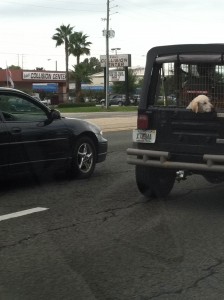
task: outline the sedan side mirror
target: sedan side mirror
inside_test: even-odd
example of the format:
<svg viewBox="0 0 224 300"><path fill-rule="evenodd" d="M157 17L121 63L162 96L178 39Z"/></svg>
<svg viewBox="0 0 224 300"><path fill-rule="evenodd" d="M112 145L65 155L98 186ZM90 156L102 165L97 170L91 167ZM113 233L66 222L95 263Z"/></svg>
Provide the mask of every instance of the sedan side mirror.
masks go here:
<svg viewBox="0 0 224 300"><path fill-rule="evenodd" d="M55 109L51 109L49 116L44 123L46 124L44 125L49 125L53 120L60 119L61 117L61 115L59 111Z"/></svg>
<svg viewBox="0 0 224 300"><path fill-rule="evenodd" d="M50 117L51 115L51 120L60 119L61 117L60 111L56 110L57 109L53 109L52 108L51 113Z"/></svg>

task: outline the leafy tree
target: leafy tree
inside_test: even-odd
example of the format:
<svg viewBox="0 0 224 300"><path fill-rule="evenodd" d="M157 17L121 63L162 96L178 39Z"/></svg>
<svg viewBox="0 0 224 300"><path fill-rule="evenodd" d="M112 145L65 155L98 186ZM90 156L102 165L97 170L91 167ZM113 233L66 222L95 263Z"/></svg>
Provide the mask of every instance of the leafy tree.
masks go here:
<svg viewBox="0 0 224 300"><path fill-rule="evenodd" d="M128 90L129 94L134 94L138 85L138 80L137 75L136 75L134 70L130 69L128 69ZM118 81L116 82L114 82L112 88L113 93L125 94L126 92L126 82Z"/></svg>
<svg viewBox="0 0 224 300"><path fill-rule="evenodd" d="M143 84L144 78L140 78L138 81L137 86L137 88L142 88L143 86Z"/></svg>
<svg viewBox="0 0 224 300"><path fill-rule="evenodd" d="M66 95L67 99L65 100L68 100L69 86L69 73L68 69L69 61L69 57L70 51L69 53L70 45L70 36L72 35L74 27L71 27L70 24L66 26L65 25L61 25L58 29L57 27L56 30L57 32L53 35L52 39L56 41L56 47L59 46L64 45L65 52L65 56L66 74Z"/></svg>
<svg viewBox="0 0 224 300"><path fill-rule="evenodd" d="M103 71L103 68L102 68L99 60L95 57L92 57L88 59L87 57L83 62L87 64L88 64L90 74L92 75L93 74L98 73Z"/></svg>
<svg viewBox="0 0 224 300"><path fill-rule="evenodd" d="M21 70L21 67L19 66L12 65L8 67L10 70Z"/></svg>

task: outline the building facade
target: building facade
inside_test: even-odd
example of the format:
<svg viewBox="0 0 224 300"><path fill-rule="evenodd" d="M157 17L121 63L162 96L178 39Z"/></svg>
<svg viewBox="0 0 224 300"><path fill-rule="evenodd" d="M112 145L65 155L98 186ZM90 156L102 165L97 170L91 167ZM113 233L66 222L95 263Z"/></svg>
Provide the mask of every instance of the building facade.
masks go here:
<svg viewBox="0 0 224 300"><path fill-rule="evenodd" d="M58 71L48 71L28 70L14 70L4 69L0 71L0 86L5 87L12 87L16 89L22 90L26 92L33 92L33 84L54 83L58 83L58 102L64 102L64 99L66 91L66 73Z"/></svg>

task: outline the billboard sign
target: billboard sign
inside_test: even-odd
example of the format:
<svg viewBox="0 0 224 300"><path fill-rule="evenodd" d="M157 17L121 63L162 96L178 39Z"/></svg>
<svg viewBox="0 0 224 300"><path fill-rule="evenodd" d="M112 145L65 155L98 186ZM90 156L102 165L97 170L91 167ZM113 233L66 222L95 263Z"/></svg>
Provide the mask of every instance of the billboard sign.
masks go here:
<svg viewBox="0 0 224 300"><path fill-rule="evenodd" d="M109 71L109 81L113 81L111 82L118 81L125 81L125 71Z"/></svg>
<svg viewBox="0 0 224 300"><path fill-rule="evenodd" d="M24 71L23 74L23 80L40 80L57 81L65 81L66 79L66 73L61 73L57 72L53 73L47 72L31 71L33 72Z"/></svg>
<svg viewBox="0 0 224 300"><path fill-rule="evenodd" d="M131 65L131 55L129 54L119 54L115 55L109 55L108 59L109 61L109 68L120 67L130 67ZM101 67L106 67L106 55L101 55L100 58Z"/></svg>

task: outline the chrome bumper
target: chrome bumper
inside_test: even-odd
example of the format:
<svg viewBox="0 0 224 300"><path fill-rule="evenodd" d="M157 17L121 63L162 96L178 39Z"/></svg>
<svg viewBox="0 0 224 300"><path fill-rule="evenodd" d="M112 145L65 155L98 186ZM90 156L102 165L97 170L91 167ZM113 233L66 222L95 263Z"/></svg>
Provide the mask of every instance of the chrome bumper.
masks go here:
<svg viewBox="0 0 224 300"><path fill-rule="evenodd" d="M170 152L150 150L145 150L132 148L128 148L127 151L128 156L127 161L128 164L137 165L149 166L163 168L167 168L179 170L192 170L203 171L220 172L224 172L224 155L203 154L204 163L200 163L178 162L169 160L170 156ZM132 156L141 156L141 158L135 157Z"/></svg>

